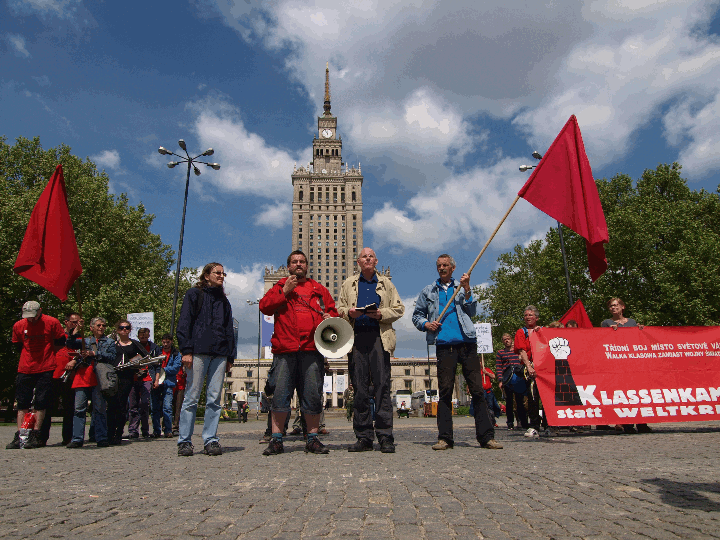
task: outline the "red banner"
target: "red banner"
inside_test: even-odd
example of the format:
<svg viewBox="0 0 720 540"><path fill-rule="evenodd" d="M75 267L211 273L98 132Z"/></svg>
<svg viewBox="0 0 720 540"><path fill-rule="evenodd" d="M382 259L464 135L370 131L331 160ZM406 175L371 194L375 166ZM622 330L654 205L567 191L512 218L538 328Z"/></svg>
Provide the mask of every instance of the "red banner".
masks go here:
<svg viewBox="0 0 720 540"><path fill-rule="evenodd" d="M635 328L556 329L544 328L531 334L531 344L538 387L549 425L630 424L720 420L720 327L646 327L642 330Z"/></svg>

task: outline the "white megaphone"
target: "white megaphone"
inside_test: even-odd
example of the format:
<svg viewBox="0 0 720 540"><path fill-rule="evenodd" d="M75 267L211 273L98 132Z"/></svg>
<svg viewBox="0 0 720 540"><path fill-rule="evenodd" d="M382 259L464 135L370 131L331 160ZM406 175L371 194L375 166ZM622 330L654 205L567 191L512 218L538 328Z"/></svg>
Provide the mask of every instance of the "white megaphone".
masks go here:
<svg viewBox="0 0 720 540"><path fill-rule="evenodd" d="M323 320L316 329L314 335L314 341L317 349L324 357L331 358L339 358L345 355L351 350L354 343L354 331L351 325L342 318L333 317Z"/></svg>

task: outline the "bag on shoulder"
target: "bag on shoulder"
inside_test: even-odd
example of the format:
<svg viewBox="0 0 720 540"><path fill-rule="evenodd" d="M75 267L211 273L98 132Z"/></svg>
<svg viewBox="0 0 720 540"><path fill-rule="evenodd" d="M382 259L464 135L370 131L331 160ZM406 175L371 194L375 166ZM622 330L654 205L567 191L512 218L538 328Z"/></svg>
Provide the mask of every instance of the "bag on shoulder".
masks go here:
<svg viewBox="0 0 720 540"><path fill-rule="evenodd" d="M112 364L96 362L95 371L99 386L101 391L105 397L111 397L117 394L118 388L118 377L117 372ZM91 348L96 355L97 353L97 345L92 343Z"/></svg>

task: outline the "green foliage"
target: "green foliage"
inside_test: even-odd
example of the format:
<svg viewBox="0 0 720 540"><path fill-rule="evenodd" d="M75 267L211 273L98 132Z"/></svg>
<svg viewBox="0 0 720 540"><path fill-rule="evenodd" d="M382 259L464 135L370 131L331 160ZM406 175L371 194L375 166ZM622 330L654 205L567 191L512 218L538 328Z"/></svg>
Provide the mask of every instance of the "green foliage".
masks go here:
<svg viewBox="0 0 720 540"><path fill-rule="evenodd" d="M681 166L662 164L655 170L646 170L634 186L631 178L624 174L596 181L608 225L610 242L606 247L609 270L593 284L588 274L585 239L563 227L573 298L582 300L594 325L599 326L602 320L610 317L605 304L613 296L621 297L627 306L625 314L646 325L718 325L720 320L720 237L716 225L720 217L720 198L717 193L691 190L680 174ZM499 268L491 273L491 286L475 290L485 310L481 319L496 324L493 335L499 349L502 332L514 333L522 324L522 311L527 304L534 304L540 311L540 324L545 325L561 317L568 308L565 279L557 229L553 228L545 235L545 240L532 242L527 248L516 246L513 251L499 256Z"/></svg>
<svg viewBox="0 0 720 540"><path fill-rule="evenodd" d="M74 156L66 145L44 150L39 139L18 138L14 146L7 145L5 137L0 137L0 295L0 333L0 396L10 399L18 361L17 354L10 346L12 324L18 320L22 304L28 300L38 300L46 313L62 320L67 312L80 310L74 288L65 304L36 284L13 273L12 269L33 208L58 163L62 162L68 197L68 205L76 236L83 272L79 280L83 314L86 321L95 316L103 316L111 324L132 312L155 312L156 333L169 330L174 281L172 270L174 253L169 245L163 244L159 236L149 231L155 216L146 213L143 205L131 206L125 194L114 196L108 193L109 178L105 172L99 172L92 161ZM183 269L178 303L191 283L190 270Z"/></svg>

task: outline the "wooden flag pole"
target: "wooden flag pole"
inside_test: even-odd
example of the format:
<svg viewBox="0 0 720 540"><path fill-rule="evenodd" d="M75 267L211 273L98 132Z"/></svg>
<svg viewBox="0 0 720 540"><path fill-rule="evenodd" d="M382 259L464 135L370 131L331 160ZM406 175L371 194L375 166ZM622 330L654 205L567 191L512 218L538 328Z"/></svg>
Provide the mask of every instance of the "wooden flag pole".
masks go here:
<svg viewBox="0 0 720 540"><path fill-rule="evenodd" d="M472 264L470 268L466 273L470 275L478 262L504 222L521 196L518 195L499 223L475 260ZM451 298L447 303L444 309L436 320L436 323L440 321L458 293L460 289L458 286L455 290Z"/></svg>

